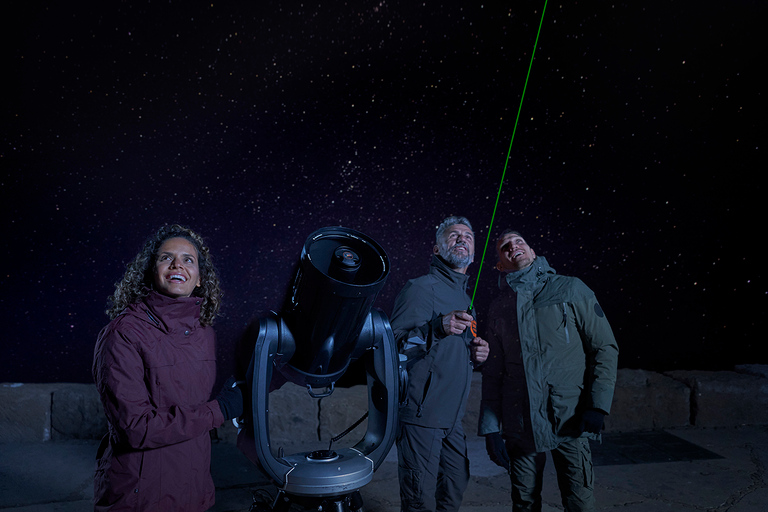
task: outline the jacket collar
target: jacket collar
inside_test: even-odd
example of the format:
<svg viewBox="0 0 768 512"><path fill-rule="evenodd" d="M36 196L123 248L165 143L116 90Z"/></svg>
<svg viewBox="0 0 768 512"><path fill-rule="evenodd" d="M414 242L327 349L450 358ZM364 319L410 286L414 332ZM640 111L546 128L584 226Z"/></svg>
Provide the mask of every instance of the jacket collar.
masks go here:
<svg viewBox="0 0 768 512"><path fill-rule="evenodd" d="M543 256L537 256L531 265L521 270L501 275L499 279L499 286L503 289L506 285L516 291L524 287L534 285L545 282L551 274L552 276L557 272L551 267Z"/></svg>
<svg viewBox="0 0 768 512"><path fill-rule="evenodd" d="M176 330L190 330L200 326L199 320L201 311L202 301L201 297L188 297L172 298L161 294L152 289L143 301L144 309L149 320L164 332L170 332Z"/></svg>
<svg viewBox="0 0 768 512"><path fill-rule="evenodd" d="M465 290L469 279L468 275L456 271L449 267L445 261L437 255L433 255L429 272L448 284L457 284L461 286L462 290Z"/></svg>

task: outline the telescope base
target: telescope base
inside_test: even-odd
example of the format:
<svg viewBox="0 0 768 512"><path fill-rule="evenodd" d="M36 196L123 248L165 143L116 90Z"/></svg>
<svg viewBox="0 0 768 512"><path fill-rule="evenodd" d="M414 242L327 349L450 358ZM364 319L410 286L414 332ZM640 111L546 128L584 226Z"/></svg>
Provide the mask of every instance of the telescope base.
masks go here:
<svg viewBox="0 0 768 512"><path fill-rule="evenodd" d="M294 503L307 510L316 510L326 512L361 512L363 509L363 501L359 491L357 490L347 494L337 496L315 497L290 495L281 489L272 504L262 503L253 503L249 509L249 512L288 512Z"/></svg>

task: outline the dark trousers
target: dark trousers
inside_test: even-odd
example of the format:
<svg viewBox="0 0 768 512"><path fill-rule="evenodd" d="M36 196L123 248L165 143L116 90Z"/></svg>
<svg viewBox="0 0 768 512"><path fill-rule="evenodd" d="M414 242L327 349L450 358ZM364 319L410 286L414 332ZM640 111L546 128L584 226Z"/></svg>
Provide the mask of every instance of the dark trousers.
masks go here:
<svg viewBox="0 0 768 512"><path fill-rule="evenodd" d="M551 452L556 471L558 483L565 512L593 512L595 508L593 492L594 475L590 447L587 438L575 438L562 443ZM532 453L522 453L513 442L507 441L506 445L511 461L511 475L513 512L542 512L542 500L541 496L546 456L546 452Z"/></svg>
<svg viewBox="0 0 768 512"><path fill-rule="evenodd" d="M401 506L402 512L458 511L469 479L469 461L467 454L466 437L460 420L450 429L441 429L422 427L409 424L401 424L397 442Z"/></svg>

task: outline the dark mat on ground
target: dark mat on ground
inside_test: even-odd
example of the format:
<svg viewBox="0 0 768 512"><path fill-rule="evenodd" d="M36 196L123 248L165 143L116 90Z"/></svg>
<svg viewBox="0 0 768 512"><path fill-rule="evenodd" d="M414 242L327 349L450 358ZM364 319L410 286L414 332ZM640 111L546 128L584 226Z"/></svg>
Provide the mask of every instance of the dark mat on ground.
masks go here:
<svg viewBox="0 0 768 512"><path fill-rule="evenodd" d="M591 442L593 465L598 466L653 463L715 459L723 458L719 455L664 431L651 431L647 432L602 434L602 443Z"/></svg>

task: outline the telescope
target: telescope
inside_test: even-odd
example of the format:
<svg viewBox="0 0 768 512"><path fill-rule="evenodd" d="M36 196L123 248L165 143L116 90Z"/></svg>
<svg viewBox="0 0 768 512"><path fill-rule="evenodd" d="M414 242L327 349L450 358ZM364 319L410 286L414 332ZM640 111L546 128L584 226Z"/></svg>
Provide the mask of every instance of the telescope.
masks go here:
<svg viewBox="0 0 768 512"><path fill-rule="evenodd" d="M382 289L390 268L386 253L375 241L358 231L341 227L326 227L313 232L304 244L290 291L282 309L252 323L241 344L239 360L250 362L236 371L237 381L243 381L244 413L239 421L238 448L275 483L279 490L273 504L263 509L285 511L294 503L326 510L330 507L339 512L359 510L363 507L359 489L369 482L391 448L395 438L401 389L406 387L401 381L407 374L400 368L397 349L388 317L372 306L378 292ZM275 453L271 446L269 423L269 393L287 382L304 387L311 398L317 399L331 396L336 383L357 359L364 364L368 394L367 429L362 439L351 447L335 450L331 447L286 455L282 448Z"/></svg>

